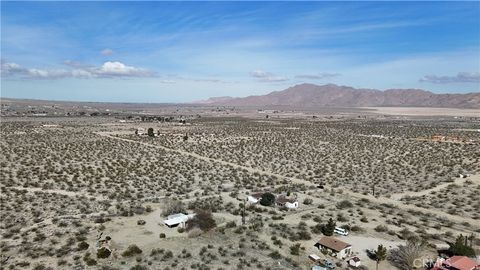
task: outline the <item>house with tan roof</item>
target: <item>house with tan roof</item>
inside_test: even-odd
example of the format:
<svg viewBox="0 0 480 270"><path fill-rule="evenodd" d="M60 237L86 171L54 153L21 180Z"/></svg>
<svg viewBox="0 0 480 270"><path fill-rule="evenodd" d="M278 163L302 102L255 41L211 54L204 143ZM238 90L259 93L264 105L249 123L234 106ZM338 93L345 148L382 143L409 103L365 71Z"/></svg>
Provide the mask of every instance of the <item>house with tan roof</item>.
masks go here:
<svg viewBox="0 0 480 270"><path fill-rule="evenodd" d="M331 253L332 255L342 259L350 255L352 251L352 247L351 245L336 238L328 236L324 236L314 245L320 250L325 250Z"/></svg>

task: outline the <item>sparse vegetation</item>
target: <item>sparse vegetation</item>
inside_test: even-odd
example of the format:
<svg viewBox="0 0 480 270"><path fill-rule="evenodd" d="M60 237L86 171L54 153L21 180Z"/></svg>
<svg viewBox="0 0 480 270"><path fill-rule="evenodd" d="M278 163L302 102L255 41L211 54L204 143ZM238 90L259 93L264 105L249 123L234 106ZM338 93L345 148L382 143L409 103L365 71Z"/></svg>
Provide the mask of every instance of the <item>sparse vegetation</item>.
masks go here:
<svg viewBox="0 0 480 270"><path fill-rule="evenodd" d="M474 177L452 182L459 172L476 173L479 159L478 145L435 143L415 139L439 133L456 134L476 140L480 137L477 133L457 130L458 126L470 127L475 125L462 120L452 123L448 121L369 119L352 121L344 119L278 119L272 114L267 123L244 118L205 117L189 119L185 124L166 116L147 122L112 125L112 118L78 119L71 118L11 119L1 122L1 209L2 213L0 249L7 255L16 254L5 263L10 268L48 268L42 259L48 257L56 268L69 269L77 265L90 265L102 269L136 268L163 269L228 269L234 265L241 269L253 268L272 269L279 264L302 268L303 244L317 241L323 235L333 235L334 226L346 228L351 234L401 242L420 238L430 243L452 242L451 254L471 254L457 243L457 230L475 233L480 230L476 222L478 185ZM406 270L412 258L426 250L432 253L432 244L410 249L409 242L387 256L388 262ZM187 223L188 233L182 227L168 228L161 221L171 214L195 212L196 216ZM276 195L298 198L300 205L297 211L274 206ZM267 194L258 204L245 203L246 195L259 192ZM153 128L155 136L134 134L140 125ZM41 128L43 121L59 122L62 128ZM443 210L448 217L439 217L428 210ZM103 247L95 250L100 232ZM431 189L435 190L425 196L415 193ZM371 196L374 178L376 198ZM476 241L467 237L467 247ZM387 138L371 137L380 133ZM114 261L112 266L104 266L110 260ZM451 196L443 196L448 188ZM409 203L409 208L397 207ZM461 195L463 200L451 199ZM369 268L376 267L373 260Z"/></svg>

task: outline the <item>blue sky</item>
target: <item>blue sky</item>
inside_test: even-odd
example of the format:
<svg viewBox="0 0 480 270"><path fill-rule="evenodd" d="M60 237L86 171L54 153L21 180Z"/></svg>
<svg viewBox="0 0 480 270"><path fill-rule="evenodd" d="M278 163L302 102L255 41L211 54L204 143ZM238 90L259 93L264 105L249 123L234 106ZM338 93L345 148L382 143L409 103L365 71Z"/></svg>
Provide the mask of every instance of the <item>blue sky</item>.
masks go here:
<svg viewBox="0 0 480 270"><path fill-rule="evenodd" d="M327 84L332 83L362 88L422 88L438 93L453 92L480 92L480 2L203 2L7 2L1 1L1 97L10 97L65 100L151 102L187 102L215 96L245 96L279 90L301 83Z"/></svg>

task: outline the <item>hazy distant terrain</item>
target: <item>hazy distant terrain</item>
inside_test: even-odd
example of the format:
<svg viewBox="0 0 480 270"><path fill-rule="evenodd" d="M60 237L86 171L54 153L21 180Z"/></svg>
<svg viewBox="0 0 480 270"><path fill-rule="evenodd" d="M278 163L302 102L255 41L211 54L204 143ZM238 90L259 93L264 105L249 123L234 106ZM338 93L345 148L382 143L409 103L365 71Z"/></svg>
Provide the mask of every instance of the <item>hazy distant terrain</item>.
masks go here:
<svg viewBox="0 0 480 270"><path fill-rule="evenodd" d="M436 94L428 91L416 89L390 89L383 91L372 89L357 89L346 86L340 86L333 84L322 85L308 84L305 83L294 86L282 91L275 91L266 95L252 96L241 98L224 97L218 98L212 98L201 103L205 103L235 106L252 106L285 105L299 107L369 107L382 106L435 107L468 108L480 108L480 93L456 94Z"/></svg>

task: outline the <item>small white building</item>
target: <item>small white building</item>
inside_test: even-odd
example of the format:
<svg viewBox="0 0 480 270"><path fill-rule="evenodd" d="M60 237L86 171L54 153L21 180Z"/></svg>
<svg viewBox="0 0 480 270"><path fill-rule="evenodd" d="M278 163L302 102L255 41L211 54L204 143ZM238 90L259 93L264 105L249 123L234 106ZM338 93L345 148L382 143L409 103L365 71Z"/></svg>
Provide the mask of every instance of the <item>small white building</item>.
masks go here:
<svg viewBox="0 0 480 270"><path fill-rule="evenodd" d="M254 193L247 196L247 202L251 204L255 204L259 202L261 200L263 193Z"/></svg>
<svg viewBox="0 0 480 270"><path fill-rule="evenodd" d="M276 198L276 205L280 207L285 207L289 209L297 209L299 205L298 200L295 198L287 198L286 196L282 195L281 195Z"/></svg>
<svg viewBox="0 0 480 270"><path fill-rule="evenodd" d="M355 267L359 267L361 265L361 261L360 258L359 258L355 256L348 260L348 264L351 266Z"/></svg>
<svg viewBox="0 0 480 270"><path fill-rule="evenodd" d="M180 226L178 227L185 228L186 226L186 224L188 220L192 219L195 215L196 214L192 214L186 215L182 213L178 213L178 214L169 215L165 221L164 219L164 224L170 228Z"/></svg>

